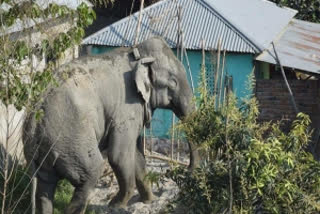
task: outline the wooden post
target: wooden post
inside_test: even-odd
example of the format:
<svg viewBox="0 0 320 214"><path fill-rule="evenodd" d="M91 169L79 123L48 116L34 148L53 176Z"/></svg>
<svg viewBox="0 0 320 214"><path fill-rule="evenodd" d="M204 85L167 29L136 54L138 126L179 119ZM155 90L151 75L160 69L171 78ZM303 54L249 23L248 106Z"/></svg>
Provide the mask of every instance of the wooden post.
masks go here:
<svg viewBox="0 0 320 214"><path fill-rule="evenodd" d="M202 45L201 43L202 47L202 66L205 66L205 49L204 51L205 45L205 40L202 40Z"/></svg>
<svg viewBox="0 0 320 214"><path fill-rule="evenodd" d="M36 197L37 181L37 177L33 177L32 180L32 184L31 199L32 199L31 202L32 206L31 207L32 210L31 211L32 214L35 214L36 212Z"/></svg>
<svg viewBox="0 0 320 214"><path fill-rule="evenodd" d="M225 64L226 50L224 50L223 55L223 61L221 73L220 78L220 89L218 98L219 100L219 106L217 107L220 107L220 105L222 102L222 94L223 86L222 88L223 84L223 79Z"/></svg>
<svg viewBox="0 0 320 214"><path fill-rule="evenodd" d="M124 40L123 38L121 46L122 48L125 44L125 41L127 41L128 31L132 17L128 20L126 30L124 36ZM135 2L135 0L133 0L132 3L130 11L130 17L132 14L133 9Z"/></svg>
<svg viewBox="0 0 320 214"><path fill-rule="evenodd" d="M220 59L221 43L221 39L219 39L218 44L217 60L217 64L214 80L214 94L215 98L218 93L217 92L218 77L218 73L220 68Z"/></svg>
<svg viewBox="0 0 320 214"><path fill-rule="evenodd" d="M281 71L283 77L289 93L291 100L292 103L296 114L299 113L299 110L297 106L291 89L287 79L282 65L276 50L275 47L274 43L272 42L273 47L277 62L279 64Z"/></svg>
<svg viewBox="0 0 320 214"><path fill-rule="evenodd" d="M207 94L207 89L206 78L206 74L205 59L205 40L202 40L202 65L201 67L202 71L202 75L204 86L205 93Z"/></svg>
<svg viewBox="0 0 320 214"><path fill-rule="evenodd" d="M184 51L184 52L187 64L190 77L191 80L192 92L194 92L194 88L193 79L192 75L191 68L188 57L188 56L185 48Z"/></svg>
<svg viewBox="0 0 320 214"><path fill-rule="evenodd" d="M144 6L144 0L141 0L140 8L139 19L137 24L136 33L135 41L134 45L138 44L140 31L140 27L142 19L142 14Z"/></svg>
<svg viewBox="0 0 320 214"><path fill-rule="evenodd" d="M153 140L152 137L153 139L152 132L152 124L150 124L150 155L152 155L153 151Z"/></svg>
<svg viewBox="0 0 320 214"><path fill-rule="evenodd" d="M153 159L164 160L164 161L176 163L184 166L189 166L189 164L184 162L180 161L171 160L170 158L164 156L160 156L155 154L153 155L147 155L148 158L151 158L151 160Z"/></svg>
<svg viewBox="0 0 320 214"><path fill-rule="evenodd" d="M146 129L144 125L143 130L143 146L144 156L146 153Z"/></svg>
<svg viewBox="0 0 320 214"><path fill-rule="evenodd" d="M175 115L173 112L172 117L172 132L171 147L171 160L173 160L174 152L173 153L174 149L174 145L175 133Z"/></svg>
<svg viewBox="0 0 320 214"><path fill-rule="evenodd" d="M177 161L179 161L180 155L180 141L179 134L176 135L178 135L177 140Z"/></svg>

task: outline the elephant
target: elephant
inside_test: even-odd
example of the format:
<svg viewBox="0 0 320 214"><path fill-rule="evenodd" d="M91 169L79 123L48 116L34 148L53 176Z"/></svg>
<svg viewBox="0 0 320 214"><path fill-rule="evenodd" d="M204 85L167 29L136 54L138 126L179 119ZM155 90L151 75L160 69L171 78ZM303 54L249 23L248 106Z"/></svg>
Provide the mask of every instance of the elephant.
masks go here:
<svg viewBox="0 0 320 214"><path fill-rule="evenodd" d="M75 188L71 201L64 213L73 214L84 212L89 194L94 187L101 174L104 162L102 154L107 154L107 158L115 174L119 187L118 193L111 201L109 205L118 208L125 208L134 191L136 186L142 202L149 203L154 199L150 183L145 179L146 171L145 157L137 142L144 125L148 126L152 117L153 112L158 108L170 109L181 119L195 109L191 103L193 95L183 66L163 39L159 37L153 37L133 47L118 48L106 54L97 56L83 56L60 67L57 71L58 86L49 87L44 94L42 101L37 110L28 115L24 123L23 143L26 160L37 177L36 206L38 212L42 214L48 214L53 212L53 200L57 182L61 179L67 179ZM189 142L190 150L190 169L198 164L198 154L193 144ZM41 117L37 117L41 111Z"/></svg>

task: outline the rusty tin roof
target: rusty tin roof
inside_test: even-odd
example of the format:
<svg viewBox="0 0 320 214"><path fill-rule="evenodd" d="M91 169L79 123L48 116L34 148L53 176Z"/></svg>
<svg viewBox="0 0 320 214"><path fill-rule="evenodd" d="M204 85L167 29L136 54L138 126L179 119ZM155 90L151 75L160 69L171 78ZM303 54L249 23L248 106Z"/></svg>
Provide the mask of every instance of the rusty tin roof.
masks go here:
<svg viewBox="0 0 320 214"><path fill-rule="evenodd" d="M293 18L292 20L279 38L275 42L275 47L280 59L282 66L288 67L300 70L317 74L320 74L320 24L313 23L299 20ZM276 64L274 51L271 45L270 48L266 50L256 58L256 60L271 63Z"/></svg>

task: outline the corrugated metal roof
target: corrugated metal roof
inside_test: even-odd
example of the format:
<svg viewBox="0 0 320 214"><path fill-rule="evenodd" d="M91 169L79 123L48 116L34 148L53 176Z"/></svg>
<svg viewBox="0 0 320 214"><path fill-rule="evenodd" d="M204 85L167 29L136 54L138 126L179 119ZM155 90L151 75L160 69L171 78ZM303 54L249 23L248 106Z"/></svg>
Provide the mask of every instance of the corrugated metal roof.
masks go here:
<svg viewBox="0 0 320 214"><path fill-rule="evenodd" d="M58 5L65 5L70 8L72 9L76 9L81 3L85 3L90 7L94 6L87 0L35 0L35 1L38 5L44 9L48 7L50 3L54 3ZM29 28L36 25L36 23L41 23L45 21L41 18L39 18L34 20L32 19L23 20L18 19L15 24L5 29L5 33L0 33L0 35L12 33L16 32L21 31L24 29ZM5 3L4 3L0 5L0 10L7 11L11 8L11 6ZM15 0L14 2L18 4L27 1L25 0Z"/></svg>
<svg viewBox="0 0 320 214"><path fill-rule="evenodd" d="M222 38L222 50L233 52L254 53L259 53L264 50L282 29L287 25L291 18L295 15L296 11L290 9L278 7L274 4L264 0L163 0L145 9L143 13L141 32L139 36L139 41L142 41L154 35L163 36L172 48L176 46L178 35L178 8L182 7L182 18L181 22L184 46L188 49L194 50L201 49L201 41L205 39L205 50L217 49L219 39ZM130 16L125 18L109 26L86 38L82 44L104 45L111 46L129 46L133 45L139 14L138 12Z"/></svg>
<svg viewBox="0 0 320 214"><path fill-rule="evenodd" d="M287 25L297 12L292 9L284 7L279 7L275 4L269 1L265 0L206 0L207 3L213 8L220 13L220 15L228 21L233 24L236 29L241 32L253 43L258 46L261 51L269 47L270 44Z"/></svg>
<svg viewBox="0 0 320 214"><path fill-rule="evenodd" d="M181 25L183 36L184 47L193 50L202 49L201 41L205 39L205 49L210 50L217 49L219 38L222 38L222 50L233 52L256 53L260 51L243 35L222 17L211 7L203 0L179 0L175 1L169 0L164 0L149 7L144 10L139 38L139 42L156 35L161 36L166 40L171 47L176 47L178 36L178 8L181 8L182 13L181 18ZM84 39L83 44L115 46L132 46L134 41L137 23L139 16L138 12L117 22Z"/></svg>
<svg viewBox="0 0 320 214"><path fill-rule="evenodd" d="M281 62L283 66L301 70L317 74L320 74L320 24L317 24L299 20L293 19L283 34L275 43L275 47ZM274 51L271 46L269 49L265 51L256 58L256 60L276 64L274 56Z"/></svg>

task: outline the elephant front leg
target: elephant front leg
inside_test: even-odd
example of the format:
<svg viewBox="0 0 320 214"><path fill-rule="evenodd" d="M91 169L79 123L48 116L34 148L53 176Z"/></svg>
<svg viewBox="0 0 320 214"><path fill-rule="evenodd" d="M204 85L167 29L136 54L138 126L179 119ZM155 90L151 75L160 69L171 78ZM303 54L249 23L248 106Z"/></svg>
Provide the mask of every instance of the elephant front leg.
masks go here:
<svg viewBox="0 0 320 214"><path fill-rule="evenodd" d="M135 150L136 152L135 142L132 142L132 139L137 139L128 132L124 133L113 131L110 135L109 141L108 154L108 159L111 166L116 176L118 183L119 187L119 191L115 197L110 202L109 206L116 208L125 208L128 202L132 196L134 192L135 182Z"/></svg>
<svg viewBox="0 0 320 214"><path fill-rule="evenodd" d="M142 203L151 203L155 198L155 197L152 192L151 184L150 183L145 177L147 173L146 168L146 163L144 155L142 146L141 145L141 137L139 137L137 141L136 160L135 170L136 184L138 190L141 198Z"/></svg>

